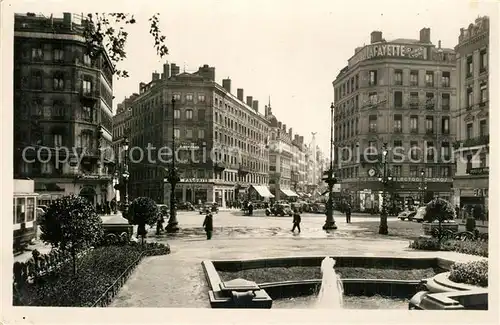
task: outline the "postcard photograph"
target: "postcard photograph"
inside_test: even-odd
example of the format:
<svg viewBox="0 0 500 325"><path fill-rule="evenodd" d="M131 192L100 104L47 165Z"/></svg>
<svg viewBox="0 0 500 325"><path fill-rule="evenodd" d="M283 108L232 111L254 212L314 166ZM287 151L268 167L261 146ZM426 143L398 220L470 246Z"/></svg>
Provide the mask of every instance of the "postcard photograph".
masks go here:
<svg viewBox="0 0 500 325"><path fill-rule="evenodd" d="M10 310L6 323L37 322L37 311L49 318L64 310L63 322L83 322L86 315L118 315L126 323L129 311L138 322L152 322L153 313L167 322L172 307L194 318L200 309L221 322L231 322L224 312L247 312L243 321L257 320L268 311L293 320L349 323L343 314L368 323L392 314L415 319L438 312L440 320L477 321L499 316L492 298L498 292L495 267L497 254L494 186L490 171L494 156L489 147L494 140L493 108L498 102L498 1L320 1L172 0L136 2L2 1L2 140L7 148L2 185L4 203L2 263L3 310Z"/></svg>

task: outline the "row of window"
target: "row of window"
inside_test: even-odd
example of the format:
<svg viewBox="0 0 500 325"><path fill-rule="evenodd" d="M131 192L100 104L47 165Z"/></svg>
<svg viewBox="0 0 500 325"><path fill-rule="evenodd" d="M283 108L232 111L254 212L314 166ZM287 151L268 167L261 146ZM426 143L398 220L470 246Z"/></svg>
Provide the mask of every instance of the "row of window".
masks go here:
<svg viewBox="0 0 500 325"><path fill-rule="evenodd" d="M228 103L224 103L223 99L216 96L214 96L214 106L220 109L224 108L226 113L233 114L235 117L243 120L243 124L249 125L262 131L266 133L268 132L267 126L263 123L254 118L250 115L246 113L241 109L236 108Z"/></svg>
<svg viewBox="0 0 500 325"><path fill-rule="evenodd" d="M214 140L228 146L235 146L242 150L246 151L253 155L264 156L265 153L264 146L259 146L253 145L243 141L237 139L231 136L226 134L219 131L215 131L214 136L215 134L215 138Z"/></svg>
<svg viewBox="0 0 500 325"><path fill-rule="evenodd" d="M487 81L483 81L480 83L479 94L479 105L482 106L488 101L488 90ZM469 85L467 88L467 103L466 101L467 110L471 110L475 104L478 104L475 100L473 85Z"/></svg>
<svg viewBox="0 0 500 325"><path fill-rule="evenodd" d="M358 74L334 89L335 94L334 98L335 102L354 92L359 89L359 76ZM413 87L423 86L428 87L435 87L435 71L426 71L425 74L424 85L419 85L419 75L420 71L414 70L410 71L408 82L404 84ZM394 70L392 81L392 85L399 86L403 86L403 70ZM449 71L441 71L441 81L439 87L444 88L449 88L451 84ZM376 86L380 83L377 70L370 70L368 84L370 86Z"/></svg>
<svg viewBox="0 0 500 325"><path fill-rule="evenodd" d="M244 136L249 138L255 141L264 142L266 138L265 134L267 127L263 130L260 130L261 132L256 131L237 121L230 118L224 116L224 120L222 120L223 115L217 111L214 113L215 121L216 123L223 124L225 127L240 133Z"/></svg>
<svg viewBox="0 0 500 325"><path fill-rule="evenodd" d="M489 133L487 120L485 119L479 121L479 136L482 137L487 136ZM474 126L473 122L470 122L466 124L466 139L471 139L475 138L474 133Z"/></svg>
<svg viewBox="0 0 500 325"><path fill-rule="evenodd" d="M340 141L359 134L358 129L359 119L349 121L335 127L335 139ZM406 131L403 128L403 117L400 113L393 116L393 126L392 133L402 133ZM378 133L378 115L369 115L368 132L371 133ZM409 121L409 133L419 133L419 116L410 116ZM430 134L435 134L434 121L434 116L425 116L425 133ZM441 119L441 134L450 134L450 117L444 115Z"/></svg>

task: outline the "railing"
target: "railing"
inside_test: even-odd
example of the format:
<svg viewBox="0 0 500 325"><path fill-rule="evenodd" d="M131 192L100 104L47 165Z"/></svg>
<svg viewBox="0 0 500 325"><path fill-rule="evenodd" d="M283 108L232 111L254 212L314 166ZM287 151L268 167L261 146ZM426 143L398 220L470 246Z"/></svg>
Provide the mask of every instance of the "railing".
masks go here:
<svg viewBox="0 0 500 325"><path fill-rule="evenodd" d="M474 138L461 141L456 141L454 144L454 149L457 149L461 147L461 146L465 148L489 144L489 135L484 135L486 136L482 136Z"/></svg>
<svg viewBox="0 0 500 325"><path fill-rule="evenodd" d="M472 168L469 170L469 174L472 175L484 175L489 174L489 167L480 167L476 168Z"/></svg>

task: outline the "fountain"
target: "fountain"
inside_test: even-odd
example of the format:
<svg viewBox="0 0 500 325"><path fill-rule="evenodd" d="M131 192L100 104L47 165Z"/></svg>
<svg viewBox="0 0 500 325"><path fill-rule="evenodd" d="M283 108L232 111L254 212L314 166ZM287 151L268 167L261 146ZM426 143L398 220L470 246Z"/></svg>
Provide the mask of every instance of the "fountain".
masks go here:
<svg viewBox="0 0 500 325"><path fill-rule="evenodd" d="M341 309L343 304L343 286L342 282L339 277L336 273L334 267L336 262L332 257L327 257L322 260L321 267L322 276L321 287L317 299L315 307L323 309Z"/></svg>

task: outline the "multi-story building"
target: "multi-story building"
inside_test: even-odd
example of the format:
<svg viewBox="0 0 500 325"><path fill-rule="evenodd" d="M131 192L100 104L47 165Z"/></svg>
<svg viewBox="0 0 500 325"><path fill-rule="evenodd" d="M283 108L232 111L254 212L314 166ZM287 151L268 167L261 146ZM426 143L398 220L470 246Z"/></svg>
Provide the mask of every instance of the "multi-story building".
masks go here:
<svg viewBox="0 0 500 325"><path fill-rule="evenodd" d="M474 24L470 24L468 28L461 28L458 44L455 49L457 53L457 105L453 108L454 124L456 128L456 135L457 141L454 146L455 151L456 171L453 184L455 204L461 206L469 204L483 204L488 207L489 169L489 105L488 86L489 66L488 62L489 44L489 17L481 17L476 19Z"/></svg>
<svg viewBox="0 0 500 325"><path fill-rule="evenodd" d="M349 192L355 208L363 210L380 206L382 185L378 180L381 170L377 163L382 159L374 153L381 153L383 144L387 144L388 152L387 161L394 180L391 185L393 200L399 204L416 203L437 196L449 199L451 195L453 165L452 152L453 135L451 125L451 108L456 106L456 81L455 54L453 50L441 48L441 41L436 47L431 41L429 28L422 28L419 39L398 39L386 42L380 31L371 32L371 44L356 48L354 54L333 82L335 97L334 130L336 151L335 158L335 168L340 179L342 189Z"/></svg>
<svg viewBox="0 0 500 325"><path fill-rule="evenodd" d="M112 119L113 126L112 135L112 146L114 154L116 159L115 160L118 167L122 161L123 162L125 153L122 147L124 139L129 136L131 130L132 112L132 104L137 97L140 97L136 92L129 97L125 98L122 103L118 103L116 113Z"/></svg>
<svg viewBox="0 0 500 325"><path fill-rule="evenodd" d="M263 115L258 113L258 102L248 95L246 105L243 101L243 89L238 89L235 97L231 92L231 79L224 79L222 87L215 82L215 68L205 65L194 73L179 73L179 66L172 64L164 64L162 76L156 72L152 74L152 81L147 84L141 82L139 95L132 104L131 147L147 148L149 144L157 149L151 149L153 159L137 159L132 152L130 187L131 196L148 196L160 202L169 203L170 187L166 179L167 171L171 166L170 157L165 157L165 152L176 152L175 164L181 179L175 190L176 199L180 201L200 202L216 202L225 207L226 202L247 198L247 195L257 194L262 197L269 197L270 193L266 186L268 182L268 151L265 144L270 125ZM169 148L159 155L158 148Z"/></svg>
<svg viewBox="0 0 500 325"><path fill-rule="evenodd" d="M281 122L273 115L271 105L266 106L265 115L270 124L269 153L269 185L272 193L277 201L297 198L298 194L293 191L294 183L298 181L298 169L292 169L294 165L293 159L294 157L293 150L292 129L287 130L287 126Z"/></svg>
<svg viewBox="0 0 500 325"><path fill-rule="evenodd" d="M48 17L29 13L15 15L14 36L14 168L15 178L27 177L35 180L35 191L40 194L39 199L44 204L61 195L74 194L84 196L93 203L100 203L112 199L113 193L111 180L113 172L113 156L111 151L112 109L112 82L113 74L112 65L105 51L101 51L94 57L88 56L86 40L83 35L85 26L88 22L79 15L64 13L63 18Z"/></svg>

